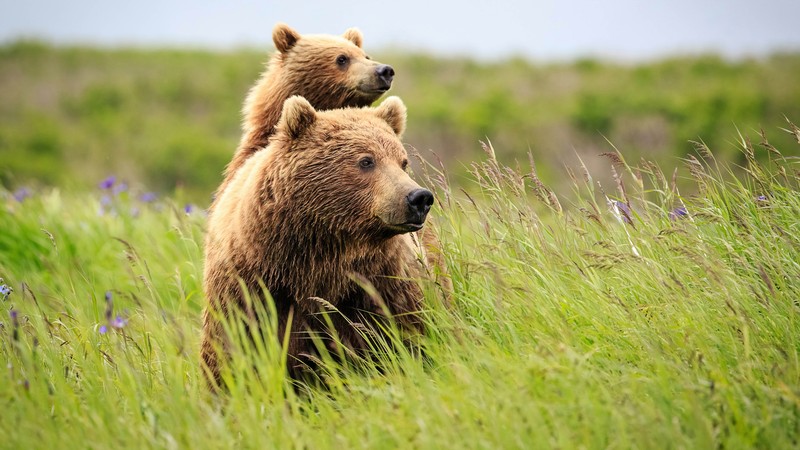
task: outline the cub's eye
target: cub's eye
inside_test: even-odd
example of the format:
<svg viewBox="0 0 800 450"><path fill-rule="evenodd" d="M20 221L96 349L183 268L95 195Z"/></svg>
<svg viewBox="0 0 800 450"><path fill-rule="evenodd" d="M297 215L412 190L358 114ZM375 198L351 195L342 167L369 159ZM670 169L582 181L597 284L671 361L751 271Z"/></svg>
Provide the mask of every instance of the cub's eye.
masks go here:
<svg viewBox="0 0 800 450"><path fill-rule="evenodd" d="M365 55L365 59L370 60L371 60L371 57L369 55Z"/></svg>
<svg viewBox="0 0 800 450"><path fill-rule="evenodd" d="M350 59L347 55L339 55L336 59L336 64L341 67L347 65Z"/></svg>
<svg viewBox="0 0 800 450"><path fill-rule="evenodd" d="M374 160L371 156L367 156L360 159L358 163L359 167L364 170L372 169L375 165L375 161Z"/></svg>
<svg viewBox="0 0 800 450"><path fill-rule="evenodd" d="M401 164L401 167L403 171L407 171L408 165L408 160L406 159L404 159Z"/></svg>

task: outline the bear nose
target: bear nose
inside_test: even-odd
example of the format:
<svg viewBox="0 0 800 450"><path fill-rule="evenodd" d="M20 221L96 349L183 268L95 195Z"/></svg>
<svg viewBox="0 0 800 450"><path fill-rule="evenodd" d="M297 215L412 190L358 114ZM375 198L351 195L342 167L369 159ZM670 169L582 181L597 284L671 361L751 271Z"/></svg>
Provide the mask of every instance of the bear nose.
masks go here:
<svg viewBox="0 0 800 450"><path fill-rule="evenodd" d="M424 221L425 217L429 211L434 201L434 197L431 192L425 189L415 189L407 195L407 201L412 213L415 213L420 223Z"/></svg>
<svg viewBox="0 0 800 450"><path fill-rule="evenodd" d="M391 85L391 83L395 74L394 70L391 66L387 65L379 65L376 69L376 73L379 78L384 81L387 85Z"/></svg>

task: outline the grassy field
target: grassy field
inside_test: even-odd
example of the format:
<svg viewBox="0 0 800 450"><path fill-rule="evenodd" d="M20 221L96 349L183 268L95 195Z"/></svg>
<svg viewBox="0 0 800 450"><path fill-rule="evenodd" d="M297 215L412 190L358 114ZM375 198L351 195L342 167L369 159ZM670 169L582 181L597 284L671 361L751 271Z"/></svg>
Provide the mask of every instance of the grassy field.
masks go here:
<svg viewBox="0 0 800 450"><path fill-rule="evenodd" d="M763 127L771 133L788 118L800 118L800 54L786 53L755 59L728 61L712 55L680 57L630 64L588 60L560 63L538 63L517 59L490 62L381 51L370 47L367 36L366 47L377 60L392 64L397 73L391 93L402 97L410 112L405 142L425 153L433 149L447 165L455 185L469 186L469 162L480 156L479 140L492 139L501 162L526 161L529 150L540 163L540 178L560 189L569 189L569 183L561 184L564 163L575 168L578 156L600 175L605 162L596 155L610 150L606 137L635 162L641 155L657 162L669 173L692 148L688 141L703 138L720 160L745 163L736 147L737 128L748 136ZM0 184L9 189L55 186L87 188L111 174L160 193L177 195L206 206L240 138L240 109L247 90L254 83L273 49L215 52L198 50L59 47L33 42L17 42L0 47ZM798 155L789 136L774 132L774 144Z"/></svg>
<svg viewBox="0 0 800 450"><path fill-rule="evenodd" d="M653 164L630 166L616 153L605 158L619 182L601 187L594 182L599 174L576 170L572 191L550 191L530 169L511 169L498 162L492 147L470 169L468 194L448 184L451 175L432 165L416 175L437 191L434 221L440 232L455 288L452 311L431 302L425 361L403 353L383 356L384 370L331 366L327 388L296 392L282 375L275 341L253 351L261 381L243 369L223 401L206 394L198 364L204 211L167 198L154 198L138 188L116 189L117 179L91 192L42 189L28 198L20 192L2 191L0 202L0 268L3 307L0 350L5 366L0 373L0 447L7 448L612 448L797 448L800 435L800 171L796 144L778 151L765 142L755 148L745 139L739 145L748 175L733 179L730 164L715 161L702 145L681 171L693 189L684 193ZM800 141L800 130L785 122L773 123L781 141Z"/></svg>

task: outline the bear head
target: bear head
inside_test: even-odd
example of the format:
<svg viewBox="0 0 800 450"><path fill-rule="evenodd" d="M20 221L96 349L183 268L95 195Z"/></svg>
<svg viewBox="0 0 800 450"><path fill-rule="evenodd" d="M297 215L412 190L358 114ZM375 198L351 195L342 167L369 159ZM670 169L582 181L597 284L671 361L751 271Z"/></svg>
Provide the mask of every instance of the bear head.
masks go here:
<svg viewBox="0 0 800 450"><path fill-rule="evenodd" d="M287 217L293 216L292 223L302 222L304 227L316 228L322 233L365 240L384 238L421 229L434 199L431 192L420 187L407 173L408 155L400 140L406 121L406 107L398 97L389 97L376 108L349 108L327 111L316 111L306 99L295 95L285 101L270 151L278 173L271 187L273 201L281 205L291 205L292 211L286 211Z"/></svg>
<svg viewBox="0 0 800 450"><path fill-rule="evenodd" d="M391 66L371 60L362 48L363 36L357 28L349 28L342 36L318 35L302 35L285 24L277 24L273 31L273 41L278 53L278 60L284 79L292 80L291 84L294 90L288 95L301 95L318 109L332 109L347 106L368 106L390 88L394 77L394 70Z"/></svg>

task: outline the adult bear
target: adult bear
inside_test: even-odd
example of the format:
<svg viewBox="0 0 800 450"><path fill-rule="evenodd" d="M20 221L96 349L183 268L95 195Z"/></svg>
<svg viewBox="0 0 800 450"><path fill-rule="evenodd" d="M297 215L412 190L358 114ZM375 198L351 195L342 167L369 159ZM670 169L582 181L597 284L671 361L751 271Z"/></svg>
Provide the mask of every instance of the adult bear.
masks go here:
<svg viewBox="0 0 800 450"><path fill-rule="evenodd" d="M337 355L339 343L359 355L371 348L366 336L384 333L388 313L402 331L421 333L422 291L418 281L427 277L425 250L415 239L415 232L421 230L434 199L432 193L416 184L407 173L408 155L400 140L406 121L406 108L398 97L389 97L376 108L348 108L317 112L305 98L294 96L286 101L278 124L266 150L254 154L237 170L209 216L205 252L204 288L209 304L204 316L202 354L211 386L220 386L222 366L233 349L220 320L240 312L263 333L265 329L242 288L248 290L252 302L270 301L262 293L261 283L269 290L277 316L279 341L287 335L288 371L293 378L314 366L316 347L310 336L317 336ZM333 306L338 311L329 315L332 327L319 313ZM335 332L338 342L329 338Z"/></svg>

